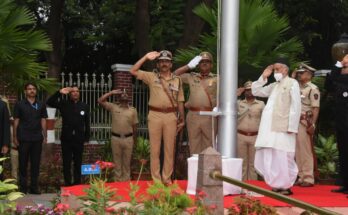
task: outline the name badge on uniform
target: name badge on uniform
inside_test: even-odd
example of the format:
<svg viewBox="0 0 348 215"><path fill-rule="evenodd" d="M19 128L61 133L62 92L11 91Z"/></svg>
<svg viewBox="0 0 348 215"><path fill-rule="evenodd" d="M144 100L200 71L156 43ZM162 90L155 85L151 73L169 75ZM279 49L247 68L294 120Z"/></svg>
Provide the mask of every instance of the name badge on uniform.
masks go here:
<svg viewBox="0 0 348 215"><path fill-rule="evenodd" d="M210 88L213 84L213 80L210 80L208 84L209 87L210 85Z"/></svg>
<svg viewBox="0 0 348 215"><path fill-rule="evenodd" d="M86 114L85 113L84 111L80 111L80 115L82 116Z"/></svg>
<svg viewBox="0 0 348 215"><path fill-rule="evenodd" d="M343 94L343 97L348 97L348 92L343 92L342 96Z"/></svg>

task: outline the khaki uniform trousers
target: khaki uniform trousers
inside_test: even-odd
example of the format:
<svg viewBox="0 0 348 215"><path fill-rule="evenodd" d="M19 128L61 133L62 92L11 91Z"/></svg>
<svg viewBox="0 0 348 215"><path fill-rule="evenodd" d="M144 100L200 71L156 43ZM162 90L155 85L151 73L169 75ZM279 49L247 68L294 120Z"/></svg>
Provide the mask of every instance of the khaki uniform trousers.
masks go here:
<svg viewBox="0 0 348 215"><path fill-rule="evenodd" d="M148 115L148 122L150 145L150 163L151 173L153 180L157 180L161 181L165 183L171 182L171 176L173 172L174 158L174 149L176 138L177 122L177 118L175 113L165 113L150 111ZM162 173L162 175L160 171L160 151L162 138L163 138L164 158Z"/></svg>
<svg viewBox="0 0 348 215"><path fill-rule="evenodd" d="M127 137L128 138L123 138L112 136L111 143L112 152L113 156L113 160L115 165L115 181L126 181L130 180L130 169L132 150L133 149L134 141L133 136Z"/></svg>
<svg viewBox="0 0 348 215"><path fill-rule="evenodd" d="M202 116L198 115L198 112L189 111L186 118L186 122L187 126L189 142L190 154L198 154L200 153L207 148L212 146L213 141L212 136L212 120L214 120L214 134L216 135L217 126L216 125L216 121L213 117L209 116Z"/></svg>
<svg viewBox="0 0 348 215"><path fill-rule="evenodd" d="M248 136L237 133L238 148L237 153L238 153L238 157L243 159L242 175L242 179L243 181L248 180L255 180L257 179L257 175L254 167L255 151L255 143L257 136L258 135L252 136Z"/></svg>
<svg viewBox="0 0 348 215"><path fill-rule="evenodd" d="M307 134L306 130L306 126L305 126L301 123L300 122L297 137L296 149L295 153L295 157L299 172L298 171L299 181L300 183L304 182L308 182L309 183L314 184L314 175L313 171L314 167L313 155L311 145L310 139L311 137Z"/></svg>

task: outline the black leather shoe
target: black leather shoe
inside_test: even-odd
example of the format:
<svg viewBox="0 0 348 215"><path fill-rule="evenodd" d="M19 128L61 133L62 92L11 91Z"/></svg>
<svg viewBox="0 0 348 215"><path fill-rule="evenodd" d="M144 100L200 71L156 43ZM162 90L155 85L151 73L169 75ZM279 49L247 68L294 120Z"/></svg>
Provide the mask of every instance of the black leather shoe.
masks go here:
<svg viewBox="0 0 348 215"><path fill-rule="evenodd" d="M343 193L348 194L348 188L343 186L342 186L337 189L332 189L331 192L339 193Z"/></svg>
<svg viewBox="0 0 348 215"><path fill-rule="evenodd" d="M29 194L39 195L42 193L37 189L30 189Z"/></svg>

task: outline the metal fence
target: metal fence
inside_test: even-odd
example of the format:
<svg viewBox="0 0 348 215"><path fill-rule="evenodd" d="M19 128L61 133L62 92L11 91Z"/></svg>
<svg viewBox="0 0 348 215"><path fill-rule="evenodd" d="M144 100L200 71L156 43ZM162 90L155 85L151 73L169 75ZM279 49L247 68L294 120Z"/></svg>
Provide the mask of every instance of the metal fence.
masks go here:
<svg viewBox="0 0 348 215"><path fill-rule="evenodd" d="M98 105L97 101L99 97L108 92L112 89L112 75L110 74L105 75L101 73L98 77L94 72L92 75L86 73L82 75L79 72L75 75L71 73L67 74L61 72L61 87L78 86L80 90L80 100L89 105L90 110L91 140L95 140L100 141L109 139L111 134L111 117L110 113ZM58 112L57 116L56 139L59 139L61 130L61 118Z"/></svg>
<svg viewBox="0 0 348 215"><path fill-rule="evenodd" d="M91 75L87 73L82 75L79 73L75 74L69 73L70 74L61 73L60 88L71 86L78 86L80 90L80 100L89 105L90 111L91 141L99 143L110 139L111 135L111 116L110 112L99 106L97 101L99 97L113 89L112 83L112 76L110 73L105 75L103 74L98 75L94 74ZM137 109L139 122L138 127L138 136L142 136L148 139L147 119L149 92L148 87L141 81L135 80L132 86L133 90L133 106ZM56 125L55 132L56 140L60 140L61 128L61 118L59 110L56 115ZM39 100L44 100L45 92L39 91L38 96ZM19 94L20 99L24 98L24 94ZM68 96L64 96L66 100ZM112 102L114 98L110 98Z"/></svg>
<svg viewBox="0 0 348 215"><path fill-rule="evenodd" d="M142 81L136 80L135 81L133 85L133 104L136 109L137 109L138 113L138 118L139 122L138 127L138 136L143 136L143 137L148 139L148 135L147 120L148 109L149 91L147 85L145 85Z"/></svg>

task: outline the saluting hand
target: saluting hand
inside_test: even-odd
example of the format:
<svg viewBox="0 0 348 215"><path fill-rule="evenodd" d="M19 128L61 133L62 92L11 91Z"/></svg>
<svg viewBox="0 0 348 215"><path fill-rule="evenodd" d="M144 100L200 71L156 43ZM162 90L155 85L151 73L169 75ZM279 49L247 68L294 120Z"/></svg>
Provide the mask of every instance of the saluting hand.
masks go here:
<svg viewBox="0 0 348 215"><path fill-rule="evenodd" d="M241 96L241 95L245 90L245 88L243 87L241 87L237 89L237 96Z"/></svg>
<svg viewBox="0 0 348 215"><path fill-rule="evenodd" d="M266 68L263 72L262 75L265 80L267 78L272 74L273 70L273 65L270 65L267 67Z"/></svg>
<svg viewBox="0 0 348 215"><path fill-rule="evenodd" d="M146 54L146 56L147 60L151 60L149 61L155 60L158 56L159 58L160 53L156 51L153 51Z"/></svg>
<svg viewBox="0 0 348 215"><path fill-rule="evenodd" d="M60 89L60 93L63 94L69 94L71 92L72 88L70 87L67 87Z"/></svg>
<svg viewBox="0 0 348 215"><path fill-rule="evenodd" d="M122 90L120 89L116 89L118 90L113 90L109 92L113 95L115 95L122 94Z"/></svg>

